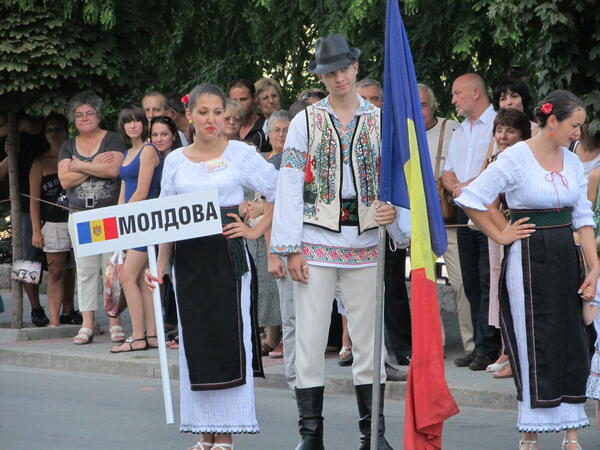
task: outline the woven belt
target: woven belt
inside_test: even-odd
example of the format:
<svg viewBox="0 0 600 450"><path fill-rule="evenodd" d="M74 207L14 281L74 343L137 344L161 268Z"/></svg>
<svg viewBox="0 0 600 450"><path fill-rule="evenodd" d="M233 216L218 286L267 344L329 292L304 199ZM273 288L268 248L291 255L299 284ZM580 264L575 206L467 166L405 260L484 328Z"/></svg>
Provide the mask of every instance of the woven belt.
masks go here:
<svg viewBox="0 0 600 450"><path fill-rule="evenodd" d="M510 218L513 223L522 218L529 217L529 223L535 224L537 228L551 228L567 226L571 225L572 221L572 207L565 207L560 209L519 210L510 209Z"/></svg>
<svg viewBox="0 0 600 450"><path fill-rule="evenodd" d="M341 203L340 220L340 224L343 226L358 226L358 199L342 199Z"/></svg>

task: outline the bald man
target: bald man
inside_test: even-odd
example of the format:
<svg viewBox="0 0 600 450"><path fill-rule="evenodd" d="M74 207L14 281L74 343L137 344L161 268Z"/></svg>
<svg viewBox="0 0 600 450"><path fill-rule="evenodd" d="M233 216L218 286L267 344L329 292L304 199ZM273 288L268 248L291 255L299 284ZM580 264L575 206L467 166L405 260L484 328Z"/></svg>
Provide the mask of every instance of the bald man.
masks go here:
<svg viewBox="0 0 600 450"><path fill-rule="evenodd" d="M486 83L480 75L473 73L468 73L457 78L452 85L452 102L458 114L466 118L453 134L442 174L442 180L446 189L456 197L461 194L461 189L472 181L480 172L487 153L492 149L493 143L492 137L493 123L496 114L491 105L488 97ZM471 307L475 347L473 352L455 360L455 364L460 367L468 367L472 370L485 370L487 366L495 361L500 351L500 340L499 331L488 324L489 296L489 267L488 238L482 233L464 226L457 229L457 242L464 290ZM457 222L460 226L468 223L468 216L459 208Z"/></svg>

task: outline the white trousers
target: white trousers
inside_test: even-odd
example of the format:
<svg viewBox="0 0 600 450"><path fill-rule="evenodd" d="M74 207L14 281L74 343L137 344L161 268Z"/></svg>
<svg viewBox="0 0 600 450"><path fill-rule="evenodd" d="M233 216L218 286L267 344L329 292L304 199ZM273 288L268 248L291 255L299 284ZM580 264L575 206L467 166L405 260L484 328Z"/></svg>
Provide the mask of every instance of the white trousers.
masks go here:
<svg viewBox="0 0 600 450"><path fill-rule="evenodd" d="M111 253L105 254L76 258L76 268L78 300L79 308L80 312L96 311L98 307L99 286L102 282L105 275L105 269L112 255Z"/></svg>
<svg viewBox="0 0 600 450"><path fill-rule="evenodd" d="M447 233L448 247L446 252L444 258L449 280L455 294L458 316L459 328L465 353L469 354L474 351L473 330L471 315L470 304L464 291L460 263L457 240L457 228L447 228Z"/></svg>
<svg viewBox="0 0 600 450"><path fill-rule="evenodd" d="M310 265L308 270L309 274L308 284L294 282L294 300L296 315L296 387L301 388L325 386L325 356L331 313L331 302L335 295L336 285L340 287L348 320L348 328L353 347L354 362L352 368L354 385L373 384L374 340L376 287L376 266L350 269ZM380 383L385 382L384 359L382 350Z"/></svg>

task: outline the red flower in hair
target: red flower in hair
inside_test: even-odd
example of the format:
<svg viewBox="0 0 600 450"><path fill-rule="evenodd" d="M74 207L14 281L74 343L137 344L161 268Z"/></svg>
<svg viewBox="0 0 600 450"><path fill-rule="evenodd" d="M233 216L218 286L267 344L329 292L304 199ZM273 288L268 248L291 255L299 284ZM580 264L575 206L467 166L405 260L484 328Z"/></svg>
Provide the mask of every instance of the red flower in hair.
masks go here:
<svg viewBox="0 0 600 450"><path fill-rule="evenodd" d="M184 95L181 99L181 101L184 105L188 106L187 105L189 101L189 94Z"/></svg>
<svg viewBox="0 0 600 450"><path fill-rule="evenodd" d="M553 105L550 103L544 103L541 107L540 109L543 113L547 115L551 113L553 109Z"/></svg>

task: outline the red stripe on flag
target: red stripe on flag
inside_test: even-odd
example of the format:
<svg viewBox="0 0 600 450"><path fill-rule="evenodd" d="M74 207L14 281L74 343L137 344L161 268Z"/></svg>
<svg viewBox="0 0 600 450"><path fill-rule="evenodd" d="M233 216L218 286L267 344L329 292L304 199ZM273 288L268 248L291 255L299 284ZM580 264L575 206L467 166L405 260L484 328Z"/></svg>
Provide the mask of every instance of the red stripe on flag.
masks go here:
<svg viewBox="0 0 600 450"><path fill-rule="evenodd" d="M104 229L105 240L115 239L119 237L118 233L116 217L111 217L113 218L107 218L103 219Z"/></svg>
<svg viewBox="0 0 600 450"><path fill-rule="evenodd" d="M404 448L414 450L437 450L442 448L442 430L444 420L458 413L459 410L448 388L445 377L443 357L443 349L441 345L441 330L440 315L437 297L436 283L428 279L424 268L412 270L411 276L412 354L407 384L404 438Z"/></svg>

